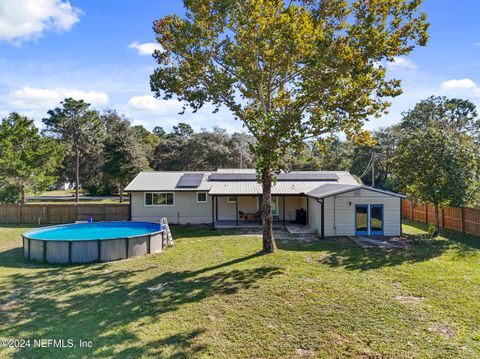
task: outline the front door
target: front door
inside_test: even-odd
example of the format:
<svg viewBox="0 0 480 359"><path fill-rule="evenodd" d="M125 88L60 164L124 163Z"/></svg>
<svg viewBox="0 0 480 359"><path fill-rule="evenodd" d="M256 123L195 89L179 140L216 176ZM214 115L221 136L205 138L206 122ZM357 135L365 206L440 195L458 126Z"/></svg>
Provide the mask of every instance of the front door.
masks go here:
<svg viewBox="0 0 480 359"><path fill-rule="evenodd" d="M379 204L373 204L369 205L365 204L359 204L355 206L355 235L383 235L384 220L383 215L383 205Z"/></svg>
<svg viewBox="0 0 480 359"><path fill-rule="evenodd" d="M370 235L383 235L383 205L370 205Z"/></svg>
<svg viewBox="0 0 480 359"><path fill-rule="evenodd" d="M355 230L356 235L368 235L368 205L356 205L355 208L355 222L356 232Z"/></svg>

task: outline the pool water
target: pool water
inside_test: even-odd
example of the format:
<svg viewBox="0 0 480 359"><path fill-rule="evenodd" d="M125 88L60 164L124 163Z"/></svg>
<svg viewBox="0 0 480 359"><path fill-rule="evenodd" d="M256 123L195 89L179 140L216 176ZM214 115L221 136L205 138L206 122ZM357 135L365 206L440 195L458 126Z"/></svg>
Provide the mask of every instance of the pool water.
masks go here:
<svg viewBox="0 0 480 359"><path fill-rule="evenodd" d="M112 239L130 237L143 235L160 231L162 228L161 224L148 222L94 222L92 223L81 223L47 227L34 230L25 233L25 237L33 239L46 240L70 241L93 240Z"/></svg>

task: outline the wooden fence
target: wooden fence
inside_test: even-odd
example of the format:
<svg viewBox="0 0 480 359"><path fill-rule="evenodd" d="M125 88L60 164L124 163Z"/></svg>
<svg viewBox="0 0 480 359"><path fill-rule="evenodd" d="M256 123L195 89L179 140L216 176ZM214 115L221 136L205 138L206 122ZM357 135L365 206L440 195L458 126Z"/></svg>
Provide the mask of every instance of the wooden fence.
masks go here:
<svg viewBox="0 0 480 359"><path fill-rule="evenodd" d="M76 204L27 204L23 205L17 204L6 204L0 205L0 223L5 224L54 224L71 223L77 221L85 221L88 217L92 217L94 221L121 221L130 219L129 204Z"/></svg>
<svg viewBox="0 0 480 359"><path fill-rule="evenodd" d="M447 207L443 208L440 208L439 216L440 226L444 228L480 236L480 209L466 208ZM402 217L408 219L429 224L435 224L435 210L434 206L419 203L415 203L407 199L402 201Z"/></svg>

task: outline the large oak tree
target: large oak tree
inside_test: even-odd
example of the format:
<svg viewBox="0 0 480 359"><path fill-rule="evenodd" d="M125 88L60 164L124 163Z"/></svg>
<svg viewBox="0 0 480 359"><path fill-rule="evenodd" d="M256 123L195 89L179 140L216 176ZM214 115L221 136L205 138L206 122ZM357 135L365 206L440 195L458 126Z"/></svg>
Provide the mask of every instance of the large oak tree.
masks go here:
<svg viewBox="0 0 480 359"><path fill-rule="evenodd" d="M156 95L168 99L176 97L195 110L210 102L217 108L225 105L256 139L254 149L257 171L263 187L262 214L264 252L275 251L272 229L271 202L271 188L276 174L283 169L283 157L287 151L301 149L306 138L315 138L343 131L348 138L357 141L368 141L368 135L362 126L369 117L378 116L385 112L389 105L388 99L401 93L400 80L386 78L386 64L397 56L408 55L416 45L426 45L428 25L425 14L417 12L422 0L303 0L286 2L282 0L184 0L186 16L170 15L155 21L154 30L163 50L154 53L159 65L151 77L151 86Z"/></svg>

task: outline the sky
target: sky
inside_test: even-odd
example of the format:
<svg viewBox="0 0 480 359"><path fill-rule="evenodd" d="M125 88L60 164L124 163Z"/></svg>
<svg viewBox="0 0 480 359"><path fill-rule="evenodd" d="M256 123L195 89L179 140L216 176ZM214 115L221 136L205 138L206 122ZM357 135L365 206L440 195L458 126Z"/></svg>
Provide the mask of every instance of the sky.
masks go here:
<svg viewBox="0 0 480 359"><path fill-rule="evenodd" d="M0 118L15 111L33 118L39 126L48 109L55 108L64 97L82 98L99 110L112 108L150 130L157 125L169 130L179 122L187 122L196 130L218 126L231 132L244 130L240 121L236 121L226 108L213 115L211 106L207 106L196 113L179 114L182 107L178 101L156 99L150 90L149 77L156 65L151 53L158 47L152 29L153 21L168 14L184 14L183 2L179 0L160 1L156 0L0 0ZM430 39L426 47L418 47L407 57L401 57L389 66L389 76L402 79L403 95L394 98L388 114L378 119L373 119L366 124L367 129L375 129L397 123L401 118L401 113L411 108L419 101L433 95L466 98L480 106L480 6L480 0L424 0L422 10L426 12L430 23Z"/></svg>

